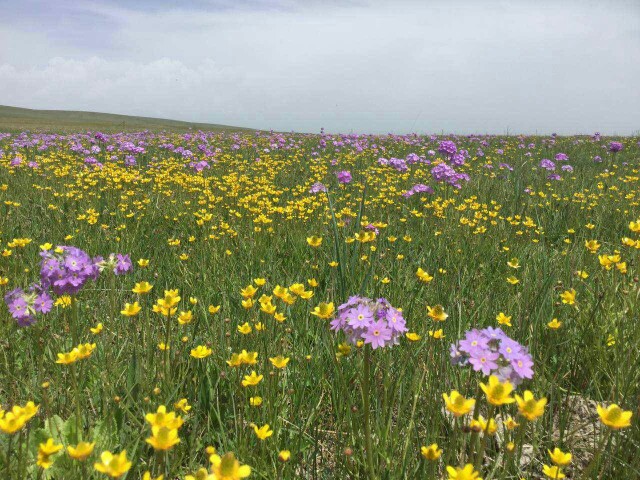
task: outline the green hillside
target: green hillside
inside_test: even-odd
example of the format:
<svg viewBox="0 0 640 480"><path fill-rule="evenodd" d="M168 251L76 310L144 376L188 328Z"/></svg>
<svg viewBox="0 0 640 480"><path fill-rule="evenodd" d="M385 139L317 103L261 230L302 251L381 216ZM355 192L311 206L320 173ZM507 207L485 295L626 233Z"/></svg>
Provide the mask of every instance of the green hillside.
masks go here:
<svg viewBox="0 0 640 480"><path fill-rule="evenodd" d="M191 130L216 131L240 131L252 129L223 125L180 121L148 117L143 117L93 112L56 110L37 110L0 105L0 131L21 131L25 130L38 131L63 132L85 130L98 130L107 132L147 130L158 131L185 132Z"/></svg>

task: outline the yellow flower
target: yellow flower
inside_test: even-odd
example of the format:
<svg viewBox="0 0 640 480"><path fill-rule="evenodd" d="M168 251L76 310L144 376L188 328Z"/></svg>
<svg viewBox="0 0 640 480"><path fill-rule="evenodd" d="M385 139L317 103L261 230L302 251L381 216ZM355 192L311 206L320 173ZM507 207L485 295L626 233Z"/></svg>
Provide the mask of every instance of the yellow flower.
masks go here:
<svg viewBox="0 0 640 480"><path fill-rule="evenodd" d="M46 251L51 250L53 246L52 244L47 242L47 243L42 244L38 247L43 251Z"/></svg>
<svg viewBox="0 0 640 480"><path fill-rule="evenodd" d="M264 278L256 278L252 281L258 286L264 286L266 283L266 279Z"/></svg>
<svg viewBox="0 0 640 480"><path fill-rule="evenodd" d="M601 421L605 425L613 429L620 429L628 427L631 425L632 412L623 410L616 404L612 404L605 408L604 405L597 405L597 411Z"/></svg>
<svg viewBox="0 0 640 480"><path fill-rule="evenodd" d="M133 289L132 288L133 293L140 294L144 294L149 293L152 289L153 287L154 286L145 281L141 281L143 282L136 283Z"/></svg>
<svg viewBox="0 0 640 480"><path fill-rule="evenodd" d="M442 453L442 450L438 448L437 442L428 446L421 446L421 454L425 459L433 461L439 459Z"/></svg>
<svg viewBox="0 0 640 480"><path fill-rule="evenodd" d="M164 479L164 475L161 475L157 477L153 478L151 472L147 471L145 471L145 472L143 475L142 480L162 480ZM188 474L185 478L189 477Z"/></svg>
<svg viewBox="0 0 640 480"><path fill-rule="evenodd" d="M144 259L142 258L137 261L137 262L140 267L144 268L148 266L149 264L149 259Z"/></svg>
<svg viewBox="0 0 640 480"><path fill-rule="evenodd" d="M307 280L308 285L313 288L317 287L319 285L316 279L314 278L312 278Z"/></svg>
<svg viewBox="0 0 640 480"><path fill-rule="evenodd" d="M476 431L481 432L484 434L491 435L495 434L497 430L497 425L494 419L492 418L487 421L482 415L479 415L477 419L472 419L470 423L470 428Z"/></svg>
<svg viewBox="0 0 640 480"><path fill-rule="evenodd" d="M510 327L512 326L511 321L511 316L506 315L502 312L500 312L496 317L497 322L502 325L505 325Z"/></svg>
<svg viewBox="0 0 640 480"><path fill-rule="evenodd" d="M260 310L265 313L269 315L274 315L276 312L276 306L274 305L269 301L270 302L265 302L260 304Z"/></svg>
<svg viewBox="0 0 640 480"><path fill-rule="evenodd" d="M569 289L560 294L560 298L561 298L563 304L574 305L575 303L576 293L575 289Z"/></svg>
<svg viewBox="0 0 640 480"><path fill-rule="evenodd" d="M415 342L421 340L422 337L418 334L414 332L407 332L405 335L407 339L413 342Z"/></svg>
<svg viewBox="0 0 640 480"><path fill-rule="evenodd" d="M221 305L213 306L215 305L209 305L208 310L209 313L211 314L215 314L219 312L221 308Z"/></svg>
<svg viewBox="0 0 640 480"><path fill-rule="evenodd" d="M332 317L335 311L334 303L332 302L326 303L322 302L312 310L311 314L316 316L322 319L328 319Z"/></svg>
<svg viewBox="0 0 640 480"><path fill-rule="evenodd" d="M516 269L520 268L519 259L514 257L509 261L507 263L508 266L514 269Z"/></svg>
<svg viewBox="0 0 640 480"><path fill-rule="evenodd" d="M95 343L91 344L87 343L86 344L82 344L78 345L77 349L78 351L78 359L85 359L91 356L96 347Z"/></svg>
<svg viewBox="0 0 640 480"><path fill-rule="evenodd" d="M482 480L480 473L475 470L472 464L467 464L463 467L457 467L447 466L447 472L450 480Z"/></svg>
<svg viewBox="0 0 640 480"><path fill-rule="evenodd" d="M263 375L257 375L255 371L252 371L250 375L245 375L244 378L241 383L243 387L251 386L255 386L262 381L263 377Z"/></svg>
<svg viewBox="0 0 640 480"><path fill-rule="evenodd" d="M444 332L443 334L443 329L439 329L434 331L430 330L429 331L429 336L435 339L441 339L445 337Z"/></svg>
<svg viewBox="0 0 640 480"><path fill-rule="evenodd" d="M103 324L102 323L98 323L95 327L90 328L91 333L95 334L96 335L102 332L103 328Z"/></svg>
<svg viewBox="0 0 640 480"><path fill-rule="evenodd" d="M210 474L205 468L201 468L193 475L187 475L185 476L185 480L217 480L219 479L212 474Z"/></svg>
<svg viewBox="0 0 640 480"><path fill-rule="evenodd" d="M37 465L41 467L46 470L51 467L53 463L52 456L61 450L63 446L55 443L53 439L49 438L46 443L40 443L37 456Z"/></svg>
<svg viewBox="0 0 640 480"><path fill-rule="evenodd" d="M250 405L254 407L258 407L262 405L263 401L262 397L258 396L253 396L255 397L250 397L249 401Z"/></svg>
<svg viewBox="0 0 640 480"><path fill-rule="evenodd" d="M178 316L178 321L180 325L184 325L188 324L192 321L193 317L193 313L189 310L187 311L180 311L179 315Z"/></svg>
<svg viewBox="0 0 640 480"><path fill-rule="evenodd" d="M79 442L75 447L71 445L67 446L67 451L70 457L75 460L82 461L86 460L90 456L93 451L95 446L95 442L90 443L84 442Z"/></svg>
<svg viewBox="0 0 640 480"><path fill-rule="evenodd" d="M132 462L128 461L126 454L126 450L124 450L119 454L115 455L108 451L101 452L101 462L94 463L94 469L113 478L118 478L125 474L132 466Z"/></svg>
<svg viewBox="0 0 640 480"><path fill-rule="evenodd" d="M281 450L278 455L278 459L283 462L286 462L290 460L291 454L289 450Z"/></svg>
<svg viewBox="0 0 640 480"><path fill-rule="evenodd" d="M250 284L251 285L249 285L243 289L242 288L240 293L244 299L251 298L257 293L257 288Z"/></svg>
<svg viewBox="0 0 640 480"><path fill-rule="evenodd" d="M310 236L312 237L307 237L307 243L312 247L316 248L321 246L322 242L322 237L314 236Z"/></svg>
<svg viewBox="0 0 640 480"><path fill-rule="evenodd" d="M72 298L68 295L62 295L55 300L54 304L55 306L59 306L63 308L65 308L69 307L72 303L73 302Z"/></svg>
<svg viewBox="0 0 640 480"><path fill-rule="evenodd" d="M238 332L239 332L244 335L251 333L252 329L252 328L247 321L242 325L237 327Z"/></svg>
<svg viewBox="0 0 640 480"><path fill-rule="evenodd" d="M270 428L269 424L266 424L261 427L256 426L258 425L253 424L252 426L254 431L256 435L260 440L264 440L269 437L273 435L273 431Z"/></svg>
<svg viewBox="0 0 640 480"><path fill-rule="evenodd" d="M508 381L501 383L497 376L491 375L489 378L488 385L480 382L480 387L484 392L489 403L493 405L498 406L505 404L513 403L516 400L508 395L514 390L512 384Z"/></svg>
<svg viewBox="0 0 640 480"><path fill-rule="evenodd" d="M563 452L559 448L555 447L553 451L549 450L548 451L550 457L552 462L556 465L561 466L565 466L571 463L572 458L572 454L567 452L567 453Z"/></svg>
<svg viewBox="0 0 640 480"><path fill-rule="evenodd" d="M463 396L456 390L452 390L450 394L443 393L443 397L445 404L446 409L452 413L457 417L465 415L471 411L475 404L475 399L467 399Z"/></svg>
<svg viewBox="0 0 640 480"><path fill-rule="evenodd" d="M504 423L505 423L505 425L508 430L512 430L519 426L519 424L510 416L508 416Z"/></svg>
<svg viewBox="0 0 640 480"><path fill-rule="evenodd" d="M193 358L202 359L207 357L211 355L212 353L212 349L202 345L201 345L196 347L196 348L191 350L190 354Z"/></svg>
<svg viewBox="0 0 640 480"><path fill-rule="evenodd" d="M272 364L275 368L282 369L286 367L290 359L288 357L286 358L280 355L279 356L270 358L269 359Z"/></svg>
<svg viewBox="0 0 640 480"><path fill-rule="evenodd" d="M553 318L547 325L550 329L558 329L562 326L562 322L558 321L558 319L557 318Z"/></svg>
<svg viewBox="0 0 640 480"><path fill-rule="evenodd" d="M509 284L515 285L519 283L521 281L514 276L511 276L506 279Z"/></svg>
<svg viewBox="0 0 640 480"><path fill-rule="evenodd" d="M585 247L590 251L588 252L593 253L595 254L600 247L601 246L598 242L597 240L588 240L586 241L585 242Z"/></svg>
<svg viewBox="0 0 640 480"><path fill-rule="evenodd" d="M58 359L56 362L58 364L62 364L66 365L71 364L75 362L79 359L79 353L77 348L73 348L70 352L62 353L57 353Z"/></svg>
<svg viewBox="0 0 640 480"><path fill-rule="evenodd" d="M518 405L519 413L524 416L527 420L532 421L543 415L545 407L547 403L547 399L543 397L539 400L535 399L531 391L526 390L522 397L516 394L515 398Z"/></svg>
<svg viewBox="0 0 640 480"><path fill-rule="evenodd" d="M425 271L421 268L417 268L416 275L421 282L428 283L432 281L434 277L430 275Z"/></svg>
<svg viewBox="0 0 640 480"><path fill-rule="evenodd" d="M168 412L167 414L166 406L160 405L157 409L156 413L147 413L145 416L145 420L153 427L160 427L165 426L170 429L177 429L181 427L183 423L183 419L174 412Z"/></svg>
<svg viewBox="0 0 640 480"><path fill-rule="evenodd" d="M155 426L152 429L152 436L144 440L156 450L168 450L180 442L178 435L178 430L174 428L170 428L166 426L159 427Z"/></svg>
<svg viewBox="0 0 640 480"><path fill-rule="evenodd" d="M437 305L433 307L427 306L427 315L435 321L442 321L446 320L447 317L448 319L448 314L446 314L442 306L443 305Z"/></svg>
<svg viewBox="0 0 640 480"><path fill-rule="evenodd" d="M178 402L174 403L174 408L181 411L186 414L190 411L192 407L188 404L188 400L185 398L181 398Z"/></svg>
<svg viewBox="0 0 640 480"><path fill-rule="evenodd" d="M283 314L279 313L275 313L274 315L274 319L279 322L283 322L286 318Z"/></svg>
<svg viewBox="0 0 640 480"><path fill-rule="evenodd" d="M241 305L242 303L242 307L248 310L249 309L253 307L254 303L253 299L252 298L248 298L243 300L242 299Z"/></svg>
<svg viewBox="0 0 640 480"><path fill-rule="evenodd" d="M545 476L552 479L557 480L565 478L565 476L561 471L560 467L556 466L549 466L545 464L544 466L543 464L543 472Z"/></svg>
<svg viewBox="0 0 640 480"><path fill-rule="evenodd" d="M580 270L579 270L575 272L576 276L580 277L579 278L584 280L588 278L589 276L589 275L586 271Z"/></svg>
<svg viewBox="0 0 640 480"><path fill-rule="evenodd" d="M215 480L239 480L248 477L251 472L251 468L246 465L241 465L240 463L235 457L233 453L230 452L221 457L216 454L211 455L209 459L211 463L211 471Z"/></svg>
<svg viewBox="0 0 640 480"><path fill-rule="evenodd" d="M124 308L120 313L125 316L127 317L131 317L135 316L140 312L141 308L138 302L134 302L133 304L126 303Z"/></svg>

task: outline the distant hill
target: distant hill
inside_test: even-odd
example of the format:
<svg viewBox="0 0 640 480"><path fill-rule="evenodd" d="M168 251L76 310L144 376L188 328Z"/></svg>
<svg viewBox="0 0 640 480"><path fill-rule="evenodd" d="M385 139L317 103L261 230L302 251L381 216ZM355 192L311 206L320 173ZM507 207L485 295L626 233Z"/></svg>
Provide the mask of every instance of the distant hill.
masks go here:
<svg viewBox="0 0 640 480"><path fill-rule="evenodd" d="M143 117L93 112L57 110L37 110L0 105L0 131L7 131L11 132L27 130L53 132L57 133L90 130L97 130L105 132L149 130L155 131L186 132L190 130L217 131L256 131L253 129L215 124L187 122L149 117Z"/></svg>

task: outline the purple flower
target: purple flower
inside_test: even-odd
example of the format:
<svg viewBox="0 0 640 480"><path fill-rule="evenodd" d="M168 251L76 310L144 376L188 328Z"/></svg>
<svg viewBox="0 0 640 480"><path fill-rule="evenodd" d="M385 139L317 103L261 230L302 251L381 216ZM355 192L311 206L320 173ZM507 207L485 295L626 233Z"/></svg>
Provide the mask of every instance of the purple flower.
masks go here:
<svg viewBox="0 0 640 480"><path fill-rule="evenodd" d="M339 182L339 183L346 184L350 183L352 181L352 177L350 172L345 170L346 171L341 171L336 173L336 176Z"/></svg>
<svg viewBox="0 0 640 480"><path fill-rule="evenodd" d="M116 263L113 271L117 275L122 275L132 270L133 266L132 262L128 254L124 255L120 254L116 254Z"/></svg>
<svg viewBox="0 0 640 480"><path fill-rule="evenodd" d="M613 153L616 153L622 150L623 149L623 145L621 142L613 141L609 143L609 151Z"/></svg>
<svg viewBox="0 0 640 480"><path fill-rule="evenodd" d="M539 167L550 171L554 171L556 167L555 163L552 161L548 159L542 159L539 164Z"/></svg>
<svg viewBox="0 0 640 480"><path fill-rule="evenodd" d="M455 143L454 142L449 140L445 140L440 142L438 148L438 152L444 154L448 156L452 156L453 155L457 152L457 148Z"/></svg>
<svg viewBox="0 0 640 480"><path fill-rule="evenodd" d="M322 192L326 192L327 190L326 186L320 182L315 182L311 187L308 193L315 194Z"/></svg>
<svg viewBox="0 0 640 480"><path fill-rule="evenodd" d="M475 371L482 371L484 375L490 375L491 371L497 369L498 365L497 361L501 355L488 349L476 350L470 357L469 362Z"/></svg>
<svg viewBox="0 0 640 480"><path fill-rule="evenodd" d="M386 346L388 344L397 344L400 338L407 330L406 323L400 311L392 307L386 299L382 298L374 300L365 297L353 296L337 308L337 315L331 322L331 329L335 331L342 331L346 336L348 341L353 344L362 341L371 345L373 349Z"/></svg>
<svg viewBox="0 0 640 480"><path fill-rule="evenodd" d="M364 344L370 344L374 350L380 347L384 347L392 338L392 330L390 329L386 320L378 320L378 321L371 323L366 330L363 336Z"/></svg>
<svg viewBox="0 0 640 480"><path fill-rule="evenodd" d="M363 305L359 305L351 310L348 315L348 323L350 327L357 328L367 328L373 319L373 314L367 306Z"/></svg>
<svg viewBox="0 0 640 480"><path fill-rule="evenodd" d="M77 294L88 280L95 280L99 274L99 269L96 260L91 258L87 253L77 247L69 246L60 246L53 250L48 250L40 253L42 258L40 274L42 285L45 289L51 286L55 295L72 294Z"/></svg>
<svg viewBox="0 0 640 480"><path fill-rule="evenodd" d="M17 288L5 294L4 299L9 311L20 327L24 327L35 323L37 314L46 314L51 310L53 303L48 294L44 291L40 285L32 284L26 291Z"/></svg>
<svg viewBox="0 0 640 480"><path fill-rule="evenodd" d="M525 379L533 378L533 361L526 347L509 337L499 328L488 327L482 330L473 329L465 333L465 337L458 342L451 345L450 352L452 365L465 366L470 364L475 371L480 371L485 375L497 375L501 381L508 380L515 385L519 384Z"/></svg>

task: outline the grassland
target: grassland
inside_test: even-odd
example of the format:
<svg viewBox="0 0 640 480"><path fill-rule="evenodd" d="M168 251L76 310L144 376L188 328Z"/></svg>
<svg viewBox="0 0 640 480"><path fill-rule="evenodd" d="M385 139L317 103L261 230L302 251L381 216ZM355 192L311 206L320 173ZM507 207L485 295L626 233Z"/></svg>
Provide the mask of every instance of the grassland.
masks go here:
<svg viewBox="0 0 640 480"><path fill-rule="evenodd" d="M14 134L0 139L0 288L6 296L0 312L0 470L1 478L172 478L241 479L251 467L250 478L443 478L447 479L640 478L639 367L640 138L488 136L407 136L252 134L221 133L190 134ZM491 326L503 332L479 353L461 358L464 337ZM531 374L515 364L531 357ZM85 459L74 448L84 441Z"/></svg>

